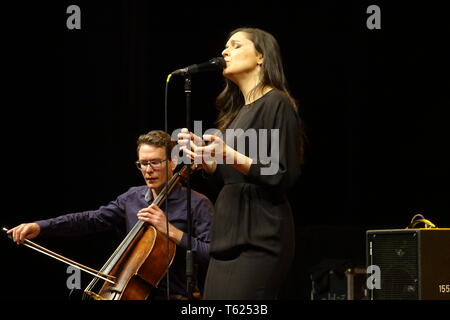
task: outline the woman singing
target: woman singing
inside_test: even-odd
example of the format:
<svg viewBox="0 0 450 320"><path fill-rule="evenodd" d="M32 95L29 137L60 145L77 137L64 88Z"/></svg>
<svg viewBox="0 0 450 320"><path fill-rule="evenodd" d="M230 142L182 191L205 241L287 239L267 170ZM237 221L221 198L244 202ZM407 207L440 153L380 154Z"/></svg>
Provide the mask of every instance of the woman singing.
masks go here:
<svg viewBox="0 0 450 320"><path fill-rule="evenodd" d="M276 299L294 258L295 240L293 215L286 194L299 177L302 154L302 128L295 101L288 92L278 43L270 33L254 28L241 28L231 31L222 54L226 63L223 73L225 80L225 88L216 99L219 112L217 124L221 134L198 137L184 129L179 135L179 144L183 145L181 149L192 159L201 159L205 171L222 179L224 185L216 201L211 235L210 260L206 281L204 299Z"/></svg>

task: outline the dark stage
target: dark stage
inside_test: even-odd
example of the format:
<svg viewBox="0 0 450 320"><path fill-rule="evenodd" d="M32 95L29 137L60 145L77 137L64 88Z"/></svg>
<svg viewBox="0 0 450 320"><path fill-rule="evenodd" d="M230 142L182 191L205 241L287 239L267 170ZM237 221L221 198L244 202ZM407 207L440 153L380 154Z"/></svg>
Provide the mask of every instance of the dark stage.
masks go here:
<svg viewBox="0 0 450 320"><path fill-rule="evenodd" d="M3 140L7 149L3 154L6 197L0 225L10 228L22 223L100 207L135 185L144 183L134 165L137 135L153 129L164 129L164 93L166 76L174 70L221 55L227 33L239 26L254 26L271 32L279 41L291 93L298 101L308 140L302 176L290 194L296 225L296 259L280 296L280 300L309 300L311 292L310 273L324 260L364 267L366 256L366 229L404 229L415 214L421 213L439 227L450 227L449 116L450 101L448 40L450 36L447 12L437 4L384 1L324 1L242 5L239 1L215 6L156 4L149 1L123 1L64 1L56 5L36 5L36 9L16 8L9 11L8 28L4 29L8 85L3 103ZM66 265L23 247L17 247L3 235L1 239L3 292L10 300L69 300ZM93 268L101 267L120 240L113 234L103 233L83 238L35 239L38 243ZM192 76L192 120L203 120L203 130L215 127L216 110L213 101L222 88L223 80L219 73L200 73ZM171 78L168 91L168 132L185 126L185 104L182 78ZM214 201L219 189L206 183L199 173L192 176L192 187ZM74 3L81 8L81 29L68 30L66 8ZM381 8L381 29L368 29L366 8L373 3ZM82 274L82 287L92 278Z"/></svg>

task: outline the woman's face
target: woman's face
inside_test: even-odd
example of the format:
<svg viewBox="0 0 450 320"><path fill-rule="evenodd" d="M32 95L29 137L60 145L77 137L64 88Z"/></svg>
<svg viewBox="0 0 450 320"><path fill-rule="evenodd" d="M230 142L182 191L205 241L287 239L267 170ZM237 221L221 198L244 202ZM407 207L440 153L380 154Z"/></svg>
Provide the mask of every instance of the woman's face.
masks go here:
<svg viewBox="0 0 450 320"><path fill-rule="evenodd" d="M226 44L222 54L226 62L226 67L223 71L223 75L227 78L233 81L243 76L250 75L258 71L258 65L262 64L263 58L261 54L257 52L252 41L248 39L247 33L243 32L237 32L230 37Z"/></svg>

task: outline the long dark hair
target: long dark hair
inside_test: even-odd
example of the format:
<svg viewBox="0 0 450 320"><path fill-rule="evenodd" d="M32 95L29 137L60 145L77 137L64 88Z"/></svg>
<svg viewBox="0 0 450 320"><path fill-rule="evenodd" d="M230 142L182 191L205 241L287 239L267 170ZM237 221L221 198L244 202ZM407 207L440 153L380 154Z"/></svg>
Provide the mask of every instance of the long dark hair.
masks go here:
<svg viewBox="0 0 450 320"><path fill-rule="evenodd" d="M263 90L265 86L270 86L286 95L291 102L293 108L298 112L298 106L297 101L293 98L289 92L286 78L284 72L280 49L277 41L273 35L263 30L256 28L239 28L230 32L226 41L238 32L245 32L253 43L256 51L261 54L264 58L261 68L260 81L258 85L252 90L250 95L258 90ZM216 124L219 130L223 133L237 115L240 109L245 103L244 97L238 86L229 79L225 79L225 89L216 97L216 106L219 112ZM300 145L300 161L303 162L303 155L304 135L303 128L301 128Z"/></svg>

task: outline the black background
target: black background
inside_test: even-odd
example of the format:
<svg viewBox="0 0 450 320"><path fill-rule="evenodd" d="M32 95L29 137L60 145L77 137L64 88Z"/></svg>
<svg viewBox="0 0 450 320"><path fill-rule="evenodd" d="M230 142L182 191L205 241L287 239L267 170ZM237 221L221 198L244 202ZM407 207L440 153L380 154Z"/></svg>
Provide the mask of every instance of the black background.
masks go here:
<svg viewBox="0 0 450 320"><path fill-rule="evenodd" d="M308 300L311 288L309 272L324 259L350 259L357 265L364 265L366 229L405 228L415 214L420 213L440 227L450 227L449 141L448 110L450 106L447 45L450 34L445 10L433 2L333 1L296 2L264 4L223 3L210 7L141 1L64 1L56 5L19 5L5 11L3 30L5 78L2 113L4 198L1 225L10 228L20 223L96 208L111 201L130 187L144 182L133 163L136 159L135 142L138 135L153 129L164 129L164 89L167 75L176 69L221 55L228 32L239 26L255 26L271 32L279 41L291 93L298 99L308 138L306 161L301 179L290 195L295 217L297 234L297 257L280 298ZM0 241L2 256L3 293L13 300L68 300L66 265L14 244L3 236ZM36 241L62 254L94 268L101 268L119 240L106 233L83 238L55 238ZM192 120L203 120L203 130L214 127L216 112L213 102L223 85L220 74L205 73L193 76ZM183 80L173 77L169 85L168 132L185 126ZM366 28L367 7L375 3L381 7L381 31ZM68 30L66 9L72 3L81 7L81 30ZM198 176L193 176L193 188L215 200L218 190ZM83 275L83 286L91 277Z"/></svg>

